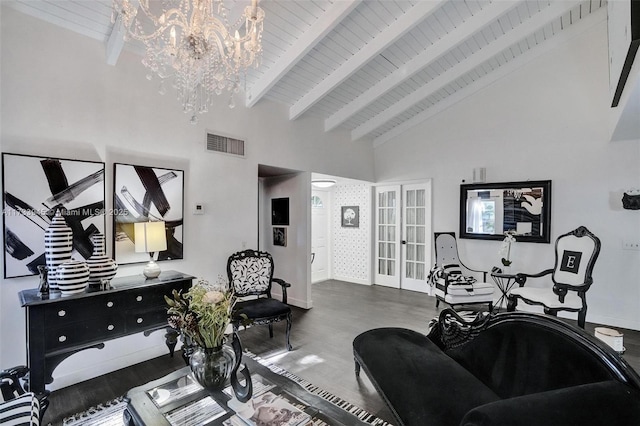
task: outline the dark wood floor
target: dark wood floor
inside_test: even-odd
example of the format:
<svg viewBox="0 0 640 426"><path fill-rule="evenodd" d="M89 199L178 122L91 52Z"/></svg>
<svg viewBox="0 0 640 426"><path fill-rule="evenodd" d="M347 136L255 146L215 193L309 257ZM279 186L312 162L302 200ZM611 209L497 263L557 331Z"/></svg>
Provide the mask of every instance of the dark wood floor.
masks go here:
<svg viewBox="0 0 640 426"><path fill-rule="evenodd" d="M312 285L313 310L295 309L291 340L294 350L290 352L285 351L284 324L277 324L274 328L274 338L269 340L267 327L254 327L240 332L244 348L260 356L272 360L278 365L320 387L389 421L393 419L384 404L364 375L358 380L353 372L352 341L358 334L371 328L393 326L404 327L426 332L428 322L438 314L434 299L423 294L377 286L366 286L331 280ZM178 354L172 359L167 355L53 392L51 396L51 405L44 418L44 424L60 425L63 418L104 401L123 395L129 389L165 375L185 365ZM636 371L640 371L640 332L620 329L624 333L625 359ZM587 323L586 330L592 333L596 325Z"/></svg>

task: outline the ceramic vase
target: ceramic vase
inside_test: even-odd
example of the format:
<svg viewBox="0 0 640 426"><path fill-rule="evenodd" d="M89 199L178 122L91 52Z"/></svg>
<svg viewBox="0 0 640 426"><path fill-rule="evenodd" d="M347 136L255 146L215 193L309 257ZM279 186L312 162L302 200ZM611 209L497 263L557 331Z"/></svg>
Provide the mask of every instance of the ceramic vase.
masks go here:
<svg viewBox="0 0 640 426"><path fill-rule="evenodd" d="M93 252L91 257L86 262L90 271L88 284L92 286L101 286L105 279L108 282L115 276L118 266L114 260L105 255L105 240L104 235L100 233L96 233L91 236L91 240L93 244Z"/></svg>
<svg viewBox="0 0 640 426"><path fill-rule="evenodd" d="M70 260L73 247L73 234L71 228L67 226L64 218L58 209L53 217L49 226L45 231L45 262L47 267L49 290L58 290L56 274L56 268L63 263Z"/></svg>
<svg viewBox="0 0 640 426"><path fill-rule="evenodd" d="M89 273L89 268L86 262L74 260L71 260L63 263L56 268L56 274L57 284L63 296L66 296L84 292L88 286Z"/></svg>
<svg viewBox="0 0 640 426"><path fill-rule="evenodd" d="M232 349L225 345L215 348L209 348L197 347L191 355L190 360L190 367L194 377L202 387L208 390L220 390L224 388L226 382L234 368L235 355Z"/></svg>

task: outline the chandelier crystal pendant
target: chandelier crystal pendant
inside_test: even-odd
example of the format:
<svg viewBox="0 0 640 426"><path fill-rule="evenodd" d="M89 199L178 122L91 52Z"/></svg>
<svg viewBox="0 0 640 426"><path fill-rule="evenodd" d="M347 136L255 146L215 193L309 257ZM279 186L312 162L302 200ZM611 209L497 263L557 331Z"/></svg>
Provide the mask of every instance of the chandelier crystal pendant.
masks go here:
<svg viewBox="0 0 640 426"><path fill-rule="evenodd" d="M184 112L192 115L191 122L197 124L197 113L206 113L214 98L225 90L231 92L229 107L235 107L233 94L239 92L241 79L250 66L258 67L262 50L262 39L264 12L258 5L258 0L251 0L251 5L246 6L241 17L233 24L228 23L228 11L222 0L113 0L112 23L119 17L126 42L129 38L143 42L146 54L141 62L150 70L147 79L152 79L154 74L160 79L160 94L166 93L165 81L168 79L176 90L178 101L182 103Z"/></svg>

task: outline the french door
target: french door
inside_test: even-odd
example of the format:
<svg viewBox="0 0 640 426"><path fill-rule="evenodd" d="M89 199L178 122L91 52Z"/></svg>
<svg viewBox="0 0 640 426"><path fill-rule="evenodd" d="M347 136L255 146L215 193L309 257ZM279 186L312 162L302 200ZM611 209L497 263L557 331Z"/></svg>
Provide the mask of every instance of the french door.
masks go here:
<svg viewBox="0 0 640 426"><path fill-rule="evenodd" d="M400 288L428 293L430 288L426 280L428 274L431 258L431 181L422 183L406 185L382 186L376 188L376 264L375 283L391 287Z"/></svg>

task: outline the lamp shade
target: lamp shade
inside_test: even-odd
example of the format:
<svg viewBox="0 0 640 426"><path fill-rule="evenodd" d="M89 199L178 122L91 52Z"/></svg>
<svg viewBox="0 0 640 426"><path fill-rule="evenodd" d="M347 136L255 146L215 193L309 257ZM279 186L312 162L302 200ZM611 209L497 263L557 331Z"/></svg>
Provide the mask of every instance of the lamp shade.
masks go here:
<svg viewBox="0 0 640 426"><path fill-rule="evenodd" d="M167 249L166 233L165 228L165 222L161 221L153 222L134 223L135 249L136 252L145 252L147 253L163 251Z"/></svg>

